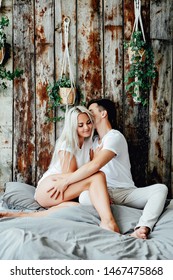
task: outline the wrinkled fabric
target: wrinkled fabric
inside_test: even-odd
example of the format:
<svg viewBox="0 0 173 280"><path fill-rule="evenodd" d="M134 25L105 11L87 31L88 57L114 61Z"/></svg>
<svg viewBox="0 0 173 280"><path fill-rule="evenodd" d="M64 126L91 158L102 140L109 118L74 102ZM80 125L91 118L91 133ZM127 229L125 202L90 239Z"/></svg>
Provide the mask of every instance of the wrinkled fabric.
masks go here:
<svg viewBox="0 0 173 280"><path fill-rule="evenodd" d="M86 260L100 260L104 259L111 260L124 260L128 259L147 260L160 260L173 259L173 204L169 204L160 217L152 232L147 240L137 239L129 236L141 215L142 211L137 209L124 206L119 206L113 205L112 210L119 227L122 234L112 232L99 227L100 220L96 211L92 206L84 206L80 205L62 209L43 217L4 218L0 219L0 259L7 260L24 260L28 259L32 260L49 259Z"/></svg>

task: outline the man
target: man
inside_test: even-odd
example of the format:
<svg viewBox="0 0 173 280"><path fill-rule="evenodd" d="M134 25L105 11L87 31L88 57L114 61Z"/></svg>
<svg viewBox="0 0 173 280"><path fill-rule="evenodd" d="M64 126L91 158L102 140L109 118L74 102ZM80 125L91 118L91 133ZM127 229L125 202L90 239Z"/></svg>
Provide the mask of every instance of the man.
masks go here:
<svg viewBox="0 0 173 280"><path fill-rule="evenodd" d="M69 176L63 183L63 188L54 190L54 195L63 194L64 190L71 184L82 180L101 170L106 176L107 185L111 201L116 204L129 206L141 209L143 209L142 215L131 236L136 238L147 239L149 233L153 228L163 210L168 191L166 186L163 184L156 184L142 188L137 188L134 183L132 177L127 143L125 138L119 131L114 129L115 115L115 107L113 102L107 99L98 99L96 100L91 100L88 105L89 110L93 113L95 127L98 134L98 136L94 141L93 146L96 152L94 157L90 162L82 166L78 170L71 174ZM79 199L80 203L87 204L91 204L87 190L80 195ZM97 152L98 148L100 152Z"/></svg>

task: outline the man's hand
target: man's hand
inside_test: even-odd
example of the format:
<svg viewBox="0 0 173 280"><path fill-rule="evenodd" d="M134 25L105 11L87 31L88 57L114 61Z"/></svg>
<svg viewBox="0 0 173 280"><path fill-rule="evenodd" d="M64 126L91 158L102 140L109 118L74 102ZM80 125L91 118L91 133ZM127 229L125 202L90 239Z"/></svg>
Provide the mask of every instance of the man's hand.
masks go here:
<svg viewBox="0 0 173 280"><path fill-rule="evenodd" d="M50 195L50 198L54 198L55 200L59 198L61 199L59 200L63 200L64 198L64 193L68 187L67 182L66 184L66 179L64 178L60 175L61 176L55 176L57 177L53 178L53 182L54 182L52 186L48 189L47 193L51 194Z"/></svg>

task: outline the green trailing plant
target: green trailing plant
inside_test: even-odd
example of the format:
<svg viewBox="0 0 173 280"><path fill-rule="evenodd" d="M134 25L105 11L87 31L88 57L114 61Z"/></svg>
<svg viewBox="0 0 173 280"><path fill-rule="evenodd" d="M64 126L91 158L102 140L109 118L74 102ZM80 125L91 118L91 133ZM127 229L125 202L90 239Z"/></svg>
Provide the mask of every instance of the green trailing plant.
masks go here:
<svg viewBox="0 0 173 280"><path fill-rule="evenodd" d="M7 87L7 83L4 81L2 80L7 80L11 81L15 79L16 78L22 77L20 76L23 74L23 70L21 70L17 69L12 72L6 70L6 68L4 66L0 65L0 87L4 89L8 88Z"/></svg>
<svg viewBox="0 0 173 280"><path fill-rule="evenodd" d="M5 31L4 32L5 26L6 28L9 24L9 19L6 17L2 17L0 21L0 49L4 48L6 43L7 37Z"/></svg>
<svg viewBox="0 0 173 280"><path fill-rule="evenodd" d="M142 32L140 31L134 31L133 33L130 41L124 43L124 47L127 51L127 49L132 53L128 56L131 58L130 63L130 67L125 74L125 90L127 94L131 94L133 98L136 102L140 102L144 105L146 105L148 101L148 93L151 87L153 80L156 78L157 72L154 61L154 55L152 47L149 42L144 41L142 36Z"/></svg>
<svg viewBox="0 0 173 280"><path fill-rule="evenodd" d="M47 87L47 91L49 99L48 105L47 116L47 121L51 122L55 122L60 121L64 119L64 114L63 114L60 116L54 116L55 110L57 108L58 108L63 112L65 112L66 108L65 107L63 103L62 105L62 98L60 95L60 88L68 88L70 89L72 85L71 86L71 81L68 77L64 76L60 78L54 83L55 84L49 83Z"/></svg>
<svg viewBox="0 0 173 280"><path fill-rule="evenodd" d="M17 69L16 69L12 72L6 69L5 65L4 67L3 58L2 61L0 65L0 88L6 89L7 87L6 79L7 80L11 81L14 80L15 78L19 78L23 74L23 70ZM2 17L0 21L0 52L3 49L7 48L7 37L5 31L5 26L6 28L9 24L9 19L6 17Z"/></svg>

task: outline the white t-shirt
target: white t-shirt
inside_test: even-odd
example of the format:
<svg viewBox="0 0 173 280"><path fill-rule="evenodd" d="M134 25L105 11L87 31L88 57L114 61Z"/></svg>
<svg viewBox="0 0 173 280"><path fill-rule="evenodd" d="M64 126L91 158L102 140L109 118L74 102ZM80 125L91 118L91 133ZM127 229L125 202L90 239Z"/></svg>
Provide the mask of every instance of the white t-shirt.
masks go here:
<svg viewBox="0 0 173 280"><path fill-rule="evenodd" d="M75 152L75 156L77 164L77 168L79 168L86 163L90 161L90 150L92 147L92 140L90 139L86 139L88 140L85 140L81 148L77 148L77 151ZM62 173L61 166L59 158L56 163L52 165L50 165L48 170L44 173L41 179L39 180L38 185L42 180L48 176L55 174L60 174ZM71 152L71 151L70 147L65 148L65 143L62 143L61 149L59 150L63 151L67 150L65 151Z"/></svg>
<svg viewBox="0 0 173 280"><path fill-rule="evenodd" d="M112 129L103 137L100 145L102 144L104 149L110 150L116 154L106 165L101 168L101 171L105 172L107 183L108 188L128 188L135 187L132 177L131 172L131 167L129 157L128 148L126 140L122 133L117 130ZM93 143L93 149L95 150L99 145L98 141L98 137L96 137Z"/></svg>

